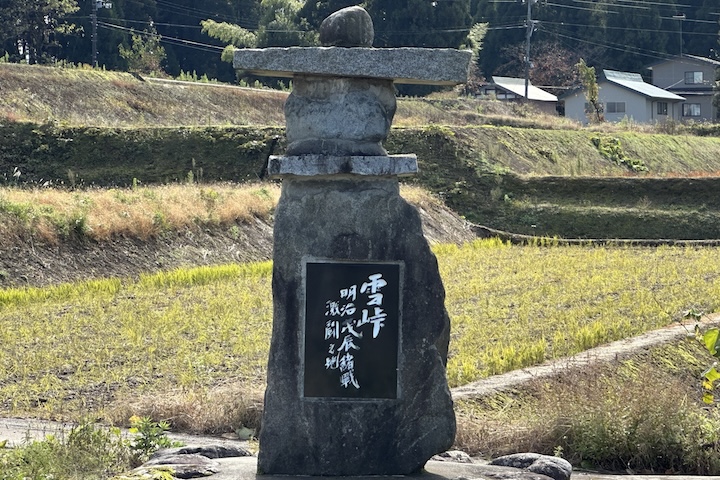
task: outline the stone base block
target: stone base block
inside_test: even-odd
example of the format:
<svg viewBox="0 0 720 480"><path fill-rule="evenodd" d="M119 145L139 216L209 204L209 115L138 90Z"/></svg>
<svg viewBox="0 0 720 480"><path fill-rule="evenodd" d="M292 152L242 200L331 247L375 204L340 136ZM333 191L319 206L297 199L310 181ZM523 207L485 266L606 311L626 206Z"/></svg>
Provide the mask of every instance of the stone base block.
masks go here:
<svg viewBox="0 0 720 480"><path fill-rule="evenodd" d="M272 178L280 178L292 176L305 177L336 175L381 176L408 176L418 173L417 158L413 153L405 155L373 156L337 156L315 155L283 156L271 156L268 163L267 173Z"/></svg>
<svg viewBox="0 0 720 480"><path fill-rule="evenodd" d="M432 456L448 449L453 444L455 432L453 405L444 372L449 338L449 318L444 306L444 292L436 261L424 237L418 212L400 197L397 178L343 178L309 179L285 178L275 220L273 283L274 319L257 471L266 474L337 476L360 475L401 475L419 472ZM346 268L352 273L346 279L337 272Z"/></svg>

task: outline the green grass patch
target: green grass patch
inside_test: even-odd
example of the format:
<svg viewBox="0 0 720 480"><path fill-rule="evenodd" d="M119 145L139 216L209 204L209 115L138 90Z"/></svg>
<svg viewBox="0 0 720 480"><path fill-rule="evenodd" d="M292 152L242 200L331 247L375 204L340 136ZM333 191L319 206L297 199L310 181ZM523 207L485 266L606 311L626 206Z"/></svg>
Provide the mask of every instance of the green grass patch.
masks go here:
<svg viewBox="0 0 720 480"><path fill-rule="evenodd" d="M107 408L115 398L146 395L165 390L190 391L218 386L227 380L256 385L264 381L271 326L270 263L194 268L145 276L136 281L111 279L52 287L0 290L0 321L4 326L0 338L4 347L0 355L0 407L8 414L26 414L41 417L70 417ZM452 319L452 335L448 366L448 380L453 387L487 376L577 353L586 349L672 323L688 308L713 312L720 304L720 268L717 248L511 246L495 240L480 240L462 246L438 245L436 250L447 293L447 307Z"/></svg>
<svg viewBox="0 0 720 480"><path fill-rule="evenodd" d="M437 251L447 294L447 307L453 323L450 357L448 361L448 377L451 385L460 385L479 378L538 363L546 359L564 357L598 345L637 334L678 320L683 310L692 306L705 311L713 311L720 306L720 276L717 272L716 248L558 247L508 246L497 241L479 240L461 247L446 246Z"/></svg>
<svg viewBox="0 0 720 480"><path fill-rule="evenodd" d="M519 388L474 400L461 401L456 404L459 428L456 446L469 452L490 457L521 451L530 451L563 456L576 467L595 470L641 474L676 474L717 475L720 471L720 412L703 404L699 386L701 373L714 360L694 338L648 349L625 360L574 369L565 369L553 378L531 382Z"/></svg>

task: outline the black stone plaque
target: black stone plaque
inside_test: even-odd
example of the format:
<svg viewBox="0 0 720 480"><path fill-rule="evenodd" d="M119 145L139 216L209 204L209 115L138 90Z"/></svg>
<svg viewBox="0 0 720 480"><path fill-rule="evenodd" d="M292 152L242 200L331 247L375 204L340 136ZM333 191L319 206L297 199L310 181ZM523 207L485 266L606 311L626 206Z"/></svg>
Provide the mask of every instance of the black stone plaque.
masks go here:
<svg viewBox="0 0 720 480"><path fill-rule="evenodd" d="M305 295L304 354L303 390L305 398L394 399L398 398L398 363L400 328L402 264L398 262L373 263L326 261L308 261L305 265Z"/></svg>

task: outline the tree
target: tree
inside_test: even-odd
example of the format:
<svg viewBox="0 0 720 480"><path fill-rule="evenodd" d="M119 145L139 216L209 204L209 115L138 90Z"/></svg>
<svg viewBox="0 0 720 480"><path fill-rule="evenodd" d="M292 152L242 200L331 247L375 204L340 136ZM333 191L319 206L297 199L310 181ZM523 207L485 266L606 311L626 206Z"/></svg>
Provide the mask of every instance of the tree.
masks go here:
<svg viewBox="0 0 720 480"><path fill-rule="evenodd" d="M462 87L462 92L467 95L475 94L479 91L481 84L485 81L480 73L478 61L479 61L480 53L482 49L483 41L487 33L488 27L488 23L477 23L471 27L467 37L467 45L462 46L471 50L472 54L467 82Z"/></svg>
<svg viewBox="0 0 720 480"><path fill-rule="evenodd" d="M572 85L576 81L577 73L577 65L580 60L580 56L577 52L566 49L557 42L545 40L531 44L531 67L529 72L530 80L537 86L547 89L555 94L561 93L561 88L554 89L549 87L564 87ZM506 57L507 61L496 69L495 74L504 76L519 77L524 77L524 67L525 45L522 43L508 47L501 52L501 56Z"/></svg>
<svg viewBox="0 0 720 480"><path fill-rule="evenodd" d="M586 109L586 114L589 121L604 122L603 107L599 100L599 89L595 73L595 68L587 65L584 59L581 58L577 65L578 75L585 91L585 95L588 103L589 108Z"/></svg>
<svg viewBox="0 0 720 480"><path fill-rule="evenodd" d="M714 88L715 92L713 100L713 103L717 110L717 116L716 120L720 120L720 67L716 67L716 75ZM719 37L718 39L718 43L720 46L720 32L718 32ZM720 60L720 54L717 54L717 55ZM720 19L718 23L720 24Z"/></svg>
<svg viewBox="0 0 720 480"><path fill-rule="evenodd" d="M130 71L148 74L164 74L163 63L166 58L165 48L160 44L161 36L158 35L152 23L150 28L140 33L132 33L132 45L129 49L120 43L119 48L120 55L127 63Z"/></svg>
<svg viewBox="0 0 720 480"><path fill-rule="evenodd" d="M357 5L359 1L353 0L320 0L314 1L310 0L305 2L304 6L298 12L299 17L305 20L313 29L318 30L323 20L331 14L343 8L351 6Z"/></svg>
<svg viewBox="0 0 720 480"><path fill-rule="evenodd" d="M375 36L374 47L393 47L412 46L434 48L457 48L465 41L469 30L473 23L470 13L470 0L441 1L433 0L368 0L367 9L374 22Z"/></svg>
<svg viewBox="0 0 720 480"><path fill-rule="evenodd" d="M70 23L66 22L65 17L77 11L78 7L76 0L38 0L30 2L22 0L0 0L0 35L7 51L17 59L23 58L29 63L42 63L57 57L60 45L57 38L59 34L71 31L75 27Z"/></svg>
<svg viewBox="0 0 720 480"><path fill-rule="evenodd" d="M226 22L217 22L211 19L201 21L203 33L228 44L221 56L222 61L232 62L232 53L235 48L302 46L313 45L317 43L317 33L313 32L306 21L299 16L299 12L302 6L302 0L261 0L260 5L259 23L255 33L239 25Z"/></svg>

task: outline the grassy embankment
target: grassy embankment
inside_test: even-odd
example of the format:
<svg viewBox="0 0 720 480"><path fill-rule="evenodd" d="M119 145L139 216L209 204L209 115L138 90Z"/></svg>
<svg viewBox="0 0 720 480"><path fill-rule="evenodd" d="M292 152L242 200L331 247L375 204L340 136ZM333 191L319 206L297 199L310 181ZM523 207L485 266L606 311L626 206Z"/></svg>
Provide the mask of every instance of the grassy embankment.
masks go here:
<svg viewBox="0 0 720 480"><path fill-rule="evenodd" d="M543 116L496 101L461 99L421 100L401 99L387 147L391 153L417 152L422 173L411 181L443 196L450 206L473 222L518 233L590 238L720 238L720 223L715 195L720 169L720 141L716 126L672 126L644 127L631 123L585 128L568 121ZM20 181L74 185L130 185L134 179L146 184L187 179L244 181L259 179L268 154L283 152L282 107L285 93L200 85L171 85L140 81L128 74L96 71L54 69L0 64L3 95L0 99L0 118L6 119L0 127L0 176L7 182Z"/></svg>

